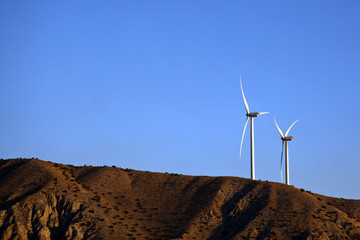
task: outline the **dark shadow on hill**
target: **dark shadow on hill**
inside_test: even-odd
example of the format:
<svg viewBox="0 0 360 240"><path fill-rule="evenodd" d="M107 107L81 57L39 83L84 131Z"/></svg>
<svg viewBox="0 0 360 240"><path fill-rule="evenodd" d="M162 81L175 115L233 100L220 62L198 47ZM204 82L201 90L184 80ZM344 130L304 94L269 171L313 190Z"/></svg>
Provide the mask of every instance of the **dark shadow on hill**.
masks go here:
<svg viewBox="0 0 360 240"><path fill-rule="evenodd" d="M36 187L28 191L21 195L10 200L6 201L0 203L0 210L6 210L10 208L17 203L21 202L27 198L28 197L38 192L42 189L45 184L43 184L41 185Z"/></svg>
<svg viewBox="0 0 360 240"><path fill-rule="evenodd" d="M299 234L298 235L291 238L291 240L306 240L310 238L308 237L312 234L308 231L304 231L306 232L303 232Z"/></svg>
<svg viewBox="0 0 360 240"><path fill-rule="evenodd" d="M185 233L189 223L191 219L204 209L207 209L208 207L213 201L221 187L223 180L219 178L216 178L206 183L198 188L197 187L199 183L198 176L190 181L185 187L182 192L182 195L186 195L190 194L192 188L197 188L197 189L192 195L189 201L190 205L186 206L185 211L181 220L182 224L179 226L179 230L176 234L170 235L170 239L179 238Z"/></svg>
<svg viewBox="0 0 360 240"><path fill-rule="evenodd" d="M253 194L254 190L258 185L258 182L252 181L244 186L242 190L234 195L234 196L223 205L221 211L222 211L223 219L222 223L214 232L208 239L211 240L224 239L222 240L232 239L238 234L243 231L246 227L259 213L262 209L266 206L269 199L269 187L262 187L262 189L257 195L253 196L249 202L248 206L244 209L239 211L237 214L233 215L229 214L237 207L237 203L243 198L249 194ZM267 235L271 228L270 224L269 226L262 235ZM260 238L261 240L266 238Z"/></svg>
<svg viewBox="0 0 360 240"><path fill-rule="evenodd" d="M28 163L31 160L22 160L14 162L10 162L10 160L2 160L4 161L0 161L0 183L1 183L6 179L16 174L13 173L22 166ZM7 164L9 165L6 165Z"/></svg>

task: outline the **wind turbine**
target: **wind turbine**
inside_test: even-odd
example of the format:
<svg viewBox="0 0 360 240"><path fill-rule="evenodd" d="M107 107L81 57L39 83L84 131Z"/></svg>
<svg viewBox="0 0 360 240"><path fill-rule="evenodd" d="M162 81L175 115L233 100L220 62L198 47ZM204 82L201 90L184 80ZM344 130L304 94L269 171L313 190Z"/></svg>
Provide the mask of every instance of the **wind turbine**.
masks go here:
<svg viewBox="0 0 360 240"><path fill-rule="evenodd" d="M279 127L274 116L274 121L279 132L281 136L282 142L281 161L281 181L283 181L282 176L282 159L283 155L284 141L285 143L285 154L286 180L286 184L289 185L289 160L288 145L288 141L291 141L295 138L292 136L288 136L288 134L290 130L294 125L295 123L299 121L300 120L296 120L289 128L286 132L285 135L283 133Z"/></svg>
<svg viewBox="0 0 360 240"><path fill-rule="evenodd" d="M242 93L242 95L245 107L247 113L246 114L247 117L245 125L242 136L240 148L240 159L241 157L242 146L243 142L244 136L249 118L251 119L250 124L250 140L251 160L251 179L254 180L255 180L255 163L254 144L254 123L253 118L264 114L268 114L270 112L254 112L250 113L249 107L244 94L241 81L241 75L240 78L240 85Z"/></svg>

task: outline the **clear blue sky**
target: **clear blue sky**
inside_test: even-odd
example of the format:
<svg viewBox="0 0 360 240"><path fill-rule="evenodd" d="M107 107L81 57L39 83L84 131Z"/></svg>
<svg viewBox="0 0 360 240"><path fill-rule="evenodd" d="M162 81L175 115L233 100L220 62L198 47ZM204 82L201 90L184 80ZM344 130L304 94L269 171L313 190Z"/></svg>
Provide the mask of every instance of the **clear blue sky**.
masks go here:
<svg viewBox="0 0 360 240"><path fill-rule="evenodd" d="M273 121L274 115L284 132L296 118L300 120L290 132L295 138L290 144L290 182L297 187L331 196L360 199L360 160L359 156L360 116L360 1L87 1L18 1L2 0L0 4L0 134L0 158L37 157L44 160L75 165L105 165L153 171L197 175L250 177L249 142L249 128L244 139L243 158L239 161L239 144L246 117L238 77L242 75L245 94L252 111L270 111L269 115L255 119L256 179L280 182L280 162L281 140Z"/></svg>

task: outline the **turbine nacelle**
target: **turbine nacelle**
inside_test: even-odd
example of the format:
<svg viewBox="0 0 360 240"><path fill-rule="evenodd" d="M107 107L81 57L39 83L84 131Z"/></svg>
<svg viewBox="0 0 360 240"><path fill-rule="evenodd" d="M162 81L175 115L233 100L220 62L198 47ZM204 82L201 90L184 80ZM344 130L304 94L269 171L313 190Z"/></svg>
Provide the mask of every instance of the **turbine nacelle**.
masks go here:
<svg viewBox="0 0 360 240"><path fill-rule="evenodd" d="M292 136L287 136L286 137L282 137L280 138L284 141L291 141L295 138Z"/></svg>
<svg viewBox="0 0 360 240"><path fill-rule="evenodd" d="M254 112L252 113L247 113L246 116L249 117L257 117L262 113L258 112Z"/></svg>
<svg viewBox="0 0 360 240"><path fill-rule="evenodd" d="M264 114L268 114L270 112L255 112L251 113L247 113L246 116L249 117L257 117Z"/></svg>

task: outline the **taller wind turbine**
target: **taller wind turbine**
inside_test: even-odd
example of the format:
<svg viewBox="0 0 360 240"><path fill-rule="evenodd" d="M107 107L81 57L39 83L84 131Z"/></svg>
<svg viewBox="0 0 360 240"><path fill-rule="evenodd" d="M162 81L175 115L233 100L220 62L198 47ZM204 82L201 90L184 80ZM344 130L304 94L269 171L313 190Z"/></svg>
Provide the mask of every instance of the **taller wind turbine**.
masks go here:
<svg viewBox="0 0 360 240"><path fill-rule="evenodd" d="M274 116L274 121L279 132L281 136L282 142L281 161L281 179L283 182L282 177L282 159L283 155L284 141L285 143L285 158L286 176L286 184L289 185L289 160L288 145L288 141L291 141L295 138L292 136L288 136L288 134L290 130L294 125L295 123L299 121L300 120L296 120L289 128L286 132L285 135L283 133L279 127Z"/></svg>
<svg viewBox="0 0 360 240"><path fill-rule="evenodd" d="M245 125L242 136L240 148L240 159L241 157L242 146L243 142L244 136L249 118L251 119L250 124L250 142L251 160L251 179L255 180L255 163L254 144L254 123L253 118L264 114L268 114L270 112L254 112L250 113L249 107L244 94L241 81L241 75L240 77L240 85L243 99L246 111L246 116L247 116Z"/></svg>

